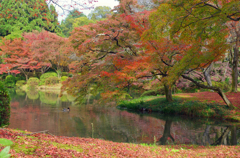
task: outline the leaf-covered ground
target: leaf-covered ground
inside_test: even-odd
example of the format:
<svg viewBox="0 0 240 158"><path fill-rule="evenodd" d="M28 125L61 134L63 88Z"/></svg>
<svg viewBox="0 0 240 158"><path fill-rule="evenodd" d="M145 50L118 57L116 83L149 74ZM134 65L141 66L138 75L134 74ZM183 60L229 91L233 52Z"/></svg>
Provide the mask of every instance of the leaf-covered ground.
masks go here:
<svg viewBox="0 0 240 158"><path fill-rule="evenodd" d="M215 92L200 92L196 93L183 93L178 95L181 96L186 96L186 98L191 97L194 99L196 99L200 101L215 102L222 104L224 104L224 102L220 96ZM230 101L231 101L234 106L236 106L240 111L240 92L235 93L231 93L229 92L227 93L226 94L226 95Z"/></svg>
<svg viewBox="0 0 240 158"><path fill-rule="evenodd" d="M9 129L0 129L0 138L6 138L11 140L15 143L11 148L10 154L14 157L20 158L23 157L55 157L53 158L60 157L68 158L75 157L139 157L192 157L240 157L240 146L214 146L206 147L202 146L186 145L162 146L140 144L120 143L96 139L88 138L69 137L55 136L45 134L23 135L26 132Z"/></svg>
<svg viewBox="0 0 240 158"><path fill-rule="evenodd" d="M184 97L184 95L187 100L189 99L192 100L197 100L203 102L217 103L221 105L225 105L225 104L221 97L215 92L200 92L196 93L184 93L176 96ZM235 93L227 92L226 95L231 102L237 109L233 110L230 111L230 114L225 116L225 119L237 121L239 122L240 120L240 92Z"/></svg>

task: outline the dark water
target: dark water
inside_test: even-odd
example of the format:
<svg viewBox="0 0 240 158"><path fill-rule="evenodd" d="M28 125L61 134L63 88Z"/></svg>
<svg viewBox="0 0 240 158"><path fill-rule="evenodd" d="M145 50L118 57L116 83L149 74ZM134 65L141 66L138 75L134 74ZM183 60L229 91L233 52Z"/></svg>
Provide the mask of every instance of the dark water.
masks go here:
<svg viewBox="0 0 240 158"><path fill-rule="evenodd" d="M33 91L29 91L28 93L18 90L12 93L10 125L9 128L13 128L17 129L26 130L33 132L46 130L55 135L73 137L91 137L118 142L145 143L154 143L154 141L160 144L196 144L200 145L219 144L234 145L240 143L240 131L239 125L232 125L216 120L192 119L176 116L166 116L156 113L149 114L133 113L122 111L114 107L107 107L99 105L94 100L87 105L74 105L73 97L65 95L60 98L58 93L52 93ZM71 111L69 112L62 112L62 108L70 107Z"/></svg>

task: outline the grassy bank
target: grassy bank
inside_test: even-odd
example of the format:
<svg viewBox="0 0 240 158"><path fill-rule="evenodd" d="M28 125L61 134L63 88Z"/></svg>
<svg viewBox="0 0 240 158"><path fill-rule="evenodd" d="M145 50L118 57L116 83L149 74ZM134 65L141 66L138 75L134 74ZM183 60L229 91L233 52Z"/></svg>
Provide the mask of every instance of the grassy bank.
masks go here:
<svg viewBox="0 0 240 158"><path fill-rule="evenodd" d="M240 121L240 116L238 112L230 110L225 106L219 104L214 101L210 102L201 102L192 100L185 97L173 97L174 101L172 102L168 102L165 98L164 96L159 97L153 96L145 96L147 97L143 97L136 99L135 99L128 101L122 101L119 105L120 108L125 109L136 111L145 111L160 112L166 114L172 114L185 115L195 117L204 117L209 118L226 119L232 121Z"/></svg>
<svg viewBox="0 0 240 158"><path fill-rule="evenodd" d="M64 157L68 158L73 157L135 157L204 157L240 157L240 150L239 146L208 146L208 147L192 145L172 145L162 146L142 144L120 143L96 139L88 138L66 137L54 136L46 134L32 134L28 132L16 130L8 129L0 129L0 137L10 139L15 143L11 147L10 154L14 157Z"/></svg>

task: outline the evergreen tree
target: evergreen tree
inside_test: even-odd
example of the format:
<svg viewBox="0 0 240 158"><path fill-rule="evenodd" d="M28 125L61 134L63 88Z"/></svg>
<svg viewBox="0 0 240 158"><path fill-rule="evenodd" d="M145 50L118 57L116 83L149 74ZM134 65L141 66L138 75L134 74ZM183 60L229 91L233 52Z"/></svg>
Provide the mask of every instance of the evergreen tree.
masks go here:
<svg viewBox="0 0 240 158"><path fill-rule="evenodd" d="M57 14L55 10L54 6L51 5L50 8L48 6L45 0L3 0L0 4L0 36L4 36L3 37L7 36L8 39L19 38L23 32L31 32L32 30L36 30L40 31L44 29L48 31L56 33L60 33L61 31L59 27L58 28Z"/></svg>
<svg viewBox="0 0 240 158"><path fill-rule="evenodd" d="M68 15L65 20L62 21L60 27L62 31L63 34L67 37L71 36L70 35L70 33L73 29L73 27L75 20L76 19L82 17L86 17L86 15L85 15L77 10L78 9L73 9L75 10L70 11Z"/></svg>
<svg viewBox="0 0 240 158"><path fill-rule="evenodd" d="M89 19L95 20L99 20L103 19L107 17L107 15L111 15L112 14L111 12L111 8L107 6L99 6L97 7L88 15Z"/></svg>

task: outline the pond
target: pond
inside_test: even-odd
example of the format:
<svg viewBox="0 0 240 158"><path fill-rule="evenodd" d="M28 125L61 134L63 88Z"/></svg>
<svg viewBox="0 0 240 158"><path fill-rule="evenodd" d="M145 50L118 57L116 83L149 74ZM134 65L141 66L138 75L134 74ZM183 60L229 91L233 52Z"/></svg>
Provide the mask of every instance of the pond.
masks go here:
<svg viewBox="0 0 240 158"><path fill-rule="evenodd" d="M141 143L152 143L156 142L159 144L192 144L203 145L216 144L235 145L240 143L240 129L238 125L230 125L224 122L217 120L207 120L199 118L189 118L177 116L167 116L157 113L133 113L120 110L115 107L99 105L96 100L92 100L86 105L75 105L73 96L64 95L60 98L58 93L50 92L30 91L26 92L19 90L11 92L11 115L9 128L19 129L34 132L46 130L53 134L58 136L96 138L118 142ZM70 112L63 112L62 109L70 107Z"/></svg>

